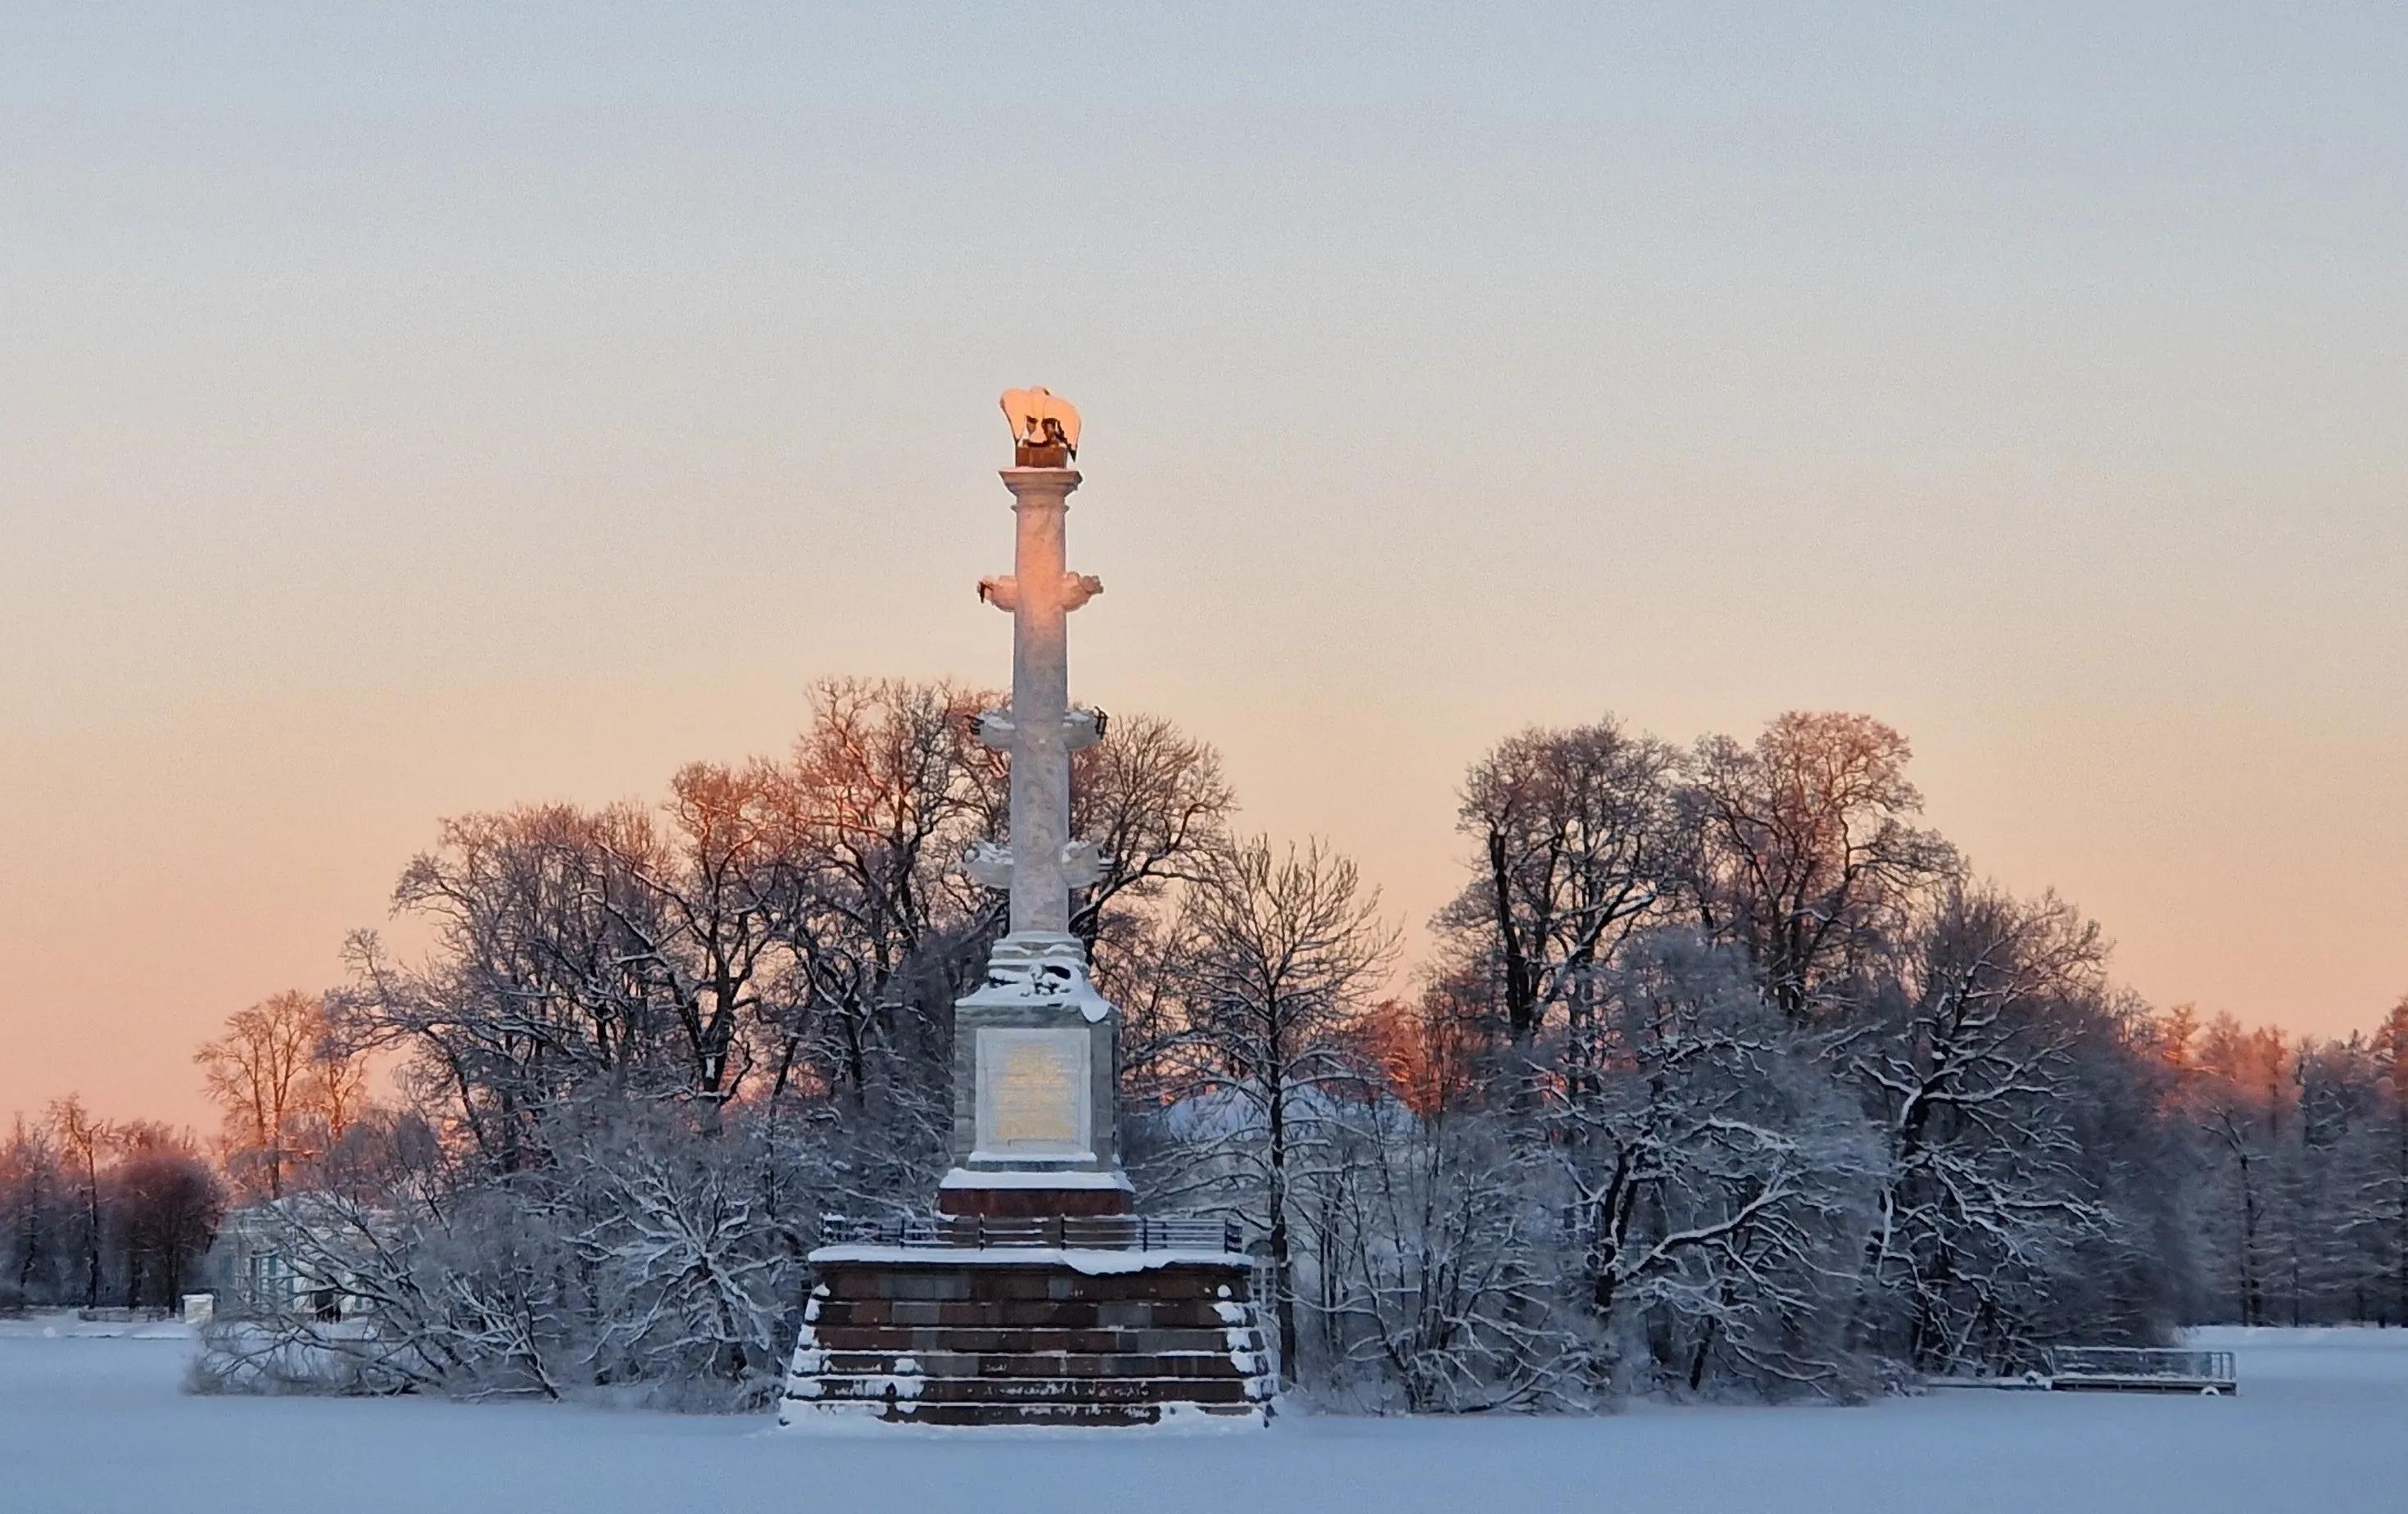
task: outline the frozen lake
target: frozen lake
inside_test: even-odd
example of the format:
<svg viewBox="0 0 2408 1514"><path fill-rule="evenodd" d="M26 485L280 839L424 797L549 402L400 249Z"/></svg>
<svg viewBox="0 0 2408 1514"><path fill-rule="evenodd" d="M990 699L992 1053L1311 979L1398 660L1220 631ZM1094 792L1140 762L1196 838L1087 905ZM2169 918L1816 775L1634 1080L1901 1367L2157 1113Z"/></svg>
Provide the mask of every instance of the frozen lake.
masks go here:
<svg viewBox="0 0 2408 1514"><path fill-rule="evenodd" d="M2200 1342L2237 1350L2243 1390L2236 1400L1953 1391L1854 1409L1643 1409L1598 1420L1369 1420L1286 1417L1268 1432L1191 1438L1105 1432L827 1439L778 1435L766 1421L525 1405L467 1406L421 1401L189 1398L177 1387L191 1344L172 1326L113 1335L41 1320L0 1323L0 1508L14 1514L337 1511L682 1514L690 1510L1198 1511L1254 1510L1692 1510L1892 1514L2045 1509L2054 1514L2163 1509L2187 1514L2344 1514L2408 1508L2408 1332L2209 1331Z"/></svg>

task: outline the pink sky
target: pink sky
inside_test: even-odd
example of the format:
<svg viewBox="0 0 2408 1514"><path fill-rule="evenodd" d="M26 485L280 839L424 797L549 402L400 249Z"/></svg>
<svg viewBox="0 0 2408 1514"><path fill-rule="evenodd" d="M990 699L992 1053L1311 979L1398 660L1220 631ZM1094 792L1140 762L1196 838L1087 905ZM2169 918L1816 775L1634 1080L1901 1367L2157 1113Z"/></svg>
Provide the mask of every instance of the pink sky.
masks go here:
<svg viewBox="0 0 2408 1514"><path fill-rule="evenodd" d="M2323 1033L2371 1025L2408 987L2408 128L2398 24L2268 30L2192 8L2119 21L1771 23L1686 7L1660 22L1465 32L1438 19L1277 34L1086 15L827 36L773 12L572 27L567 13L267 26L228 18L114 23L36 7L0 49L0 1115L77 1089L107 1113L206 1119L189 1052L229 1012L284 987L322 988L438 816L538 800L655 796L678 764L781 748L822 673L1006 678L1007 640L969 585L1009 563L1001 387L1046 382L1087 415L1071 563L1109 585L1074 626L1073 691L1107 708L1156 710L1223 746L1253 826L1331 837L1418 923L1456 884L1452 791L1467 761L1521 724L1619 716L1679 742L1800 707L1865 710L1910 733L1930 820L2009 885L2057 888L2104 921L2140 992Z"/></svg>

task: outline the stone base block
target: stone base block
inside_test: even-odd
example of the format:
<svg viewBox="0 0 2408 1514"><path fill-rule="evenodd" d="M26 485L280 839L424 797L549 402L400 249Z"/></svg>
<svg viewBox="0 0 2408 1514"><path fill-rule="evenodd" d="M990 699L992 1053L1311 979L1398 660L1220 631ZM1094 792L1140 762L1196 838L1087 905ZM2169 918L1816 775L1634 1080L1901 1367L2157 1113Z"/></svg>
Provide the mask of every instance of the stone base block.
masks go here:
<svg viewBox="0 0 2408 1514"><path fill-rule="evenodd" d="M1115 1170L1029 1171L956 1166L945 1175L938 1192L937 1208L940 1217L1016 1219L1039 1219L1060 1217L1098 1218L1127 1216L1134 1211L1134 1189L1125 1174Z"/></svg>
<svg viewBox="0 0 2408 1514"><path fill-rule="evenodd" d="M1039 1218L1056 1216L1104 1217L1130 1214L1133 1195L1123 1188L1090 1188L951 1187L939 1190L936 1208L941 1215L1002 1218Z"/></svg>
<svg viewBox="0 0 2408 1514"><path fill-rule="evenodd" d="M832 1247L812 1256L822 1279L809 1305L781 1403L780 1424L796 1428L844 1422L948 1425L1151 1425L1171 1420L1237 1426L1268 1422L1274 1389L1264 1331L1251 1294L1252 1262L1234 1253L993 1248Z"/></svg>

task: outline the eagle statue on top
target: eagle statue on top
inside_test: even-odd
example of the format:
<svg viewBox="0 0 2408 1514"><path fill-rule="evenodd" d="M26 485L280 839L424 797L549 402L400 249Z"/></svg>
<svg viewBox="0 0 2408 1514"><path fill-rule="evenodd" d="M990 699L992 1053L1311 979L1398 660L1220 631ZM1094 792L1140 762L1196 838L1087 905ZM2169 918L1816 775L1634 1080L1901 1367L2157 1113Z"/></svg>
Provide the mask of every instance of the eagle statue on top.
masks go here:
<svg viewBox="0 0 2408 1514"><path fill-rule="evenodd" d="M999 400L1015 438L1015 467L1023 469L1062 469L1076 456L1082 424L1076 407L1042 387L1007 390ZM1078 610L1102 589L1101 581L1094 576L1065 572L1054 595L1061 611ZM977 588L980 598L1010 613L1018 611L1022 589L1015 575L981 578Z"/></svg>
<svg viewBox="0 0 2408 1514"><path fill-rule="evenodd" d="M1077 408L1042 387L1008 390L1001 397L1001 406L1012 427L1015 440L1015 467L1063 467L1076 457L1081 424Z"/></svg>

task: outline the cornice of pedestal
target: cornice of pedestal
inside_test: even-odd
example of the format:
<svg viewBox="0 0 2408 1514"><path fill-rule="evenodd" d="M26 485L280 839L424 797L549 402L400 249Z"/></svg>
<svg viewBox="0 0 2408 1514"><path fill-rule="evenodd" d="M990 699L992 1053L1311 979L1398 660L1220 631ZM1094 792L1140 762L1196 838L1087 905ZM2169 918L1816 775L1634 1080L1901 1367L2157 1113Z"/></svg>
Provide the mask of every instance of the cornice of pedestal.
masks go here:
<svg viewBox="0 0 2408 1514"><path fill-rule="evenodd" d="M1083 946L1077 936L1051 931L1014 931L999 939L992 949L984 984L955 1001L957 1008L1001 1010L1055 1009L1077 1012L1087 1023L1098 1023L1112 1016L1116 1009L1094 988Z"/></svg>
<svg viewBox="0 0 2408 1514"><path fill-rule="evenodd" d="M1057 491L1066 494L1078 487L1083 477L1077 469L1066 468L1011 468L999 470L999 477L1016 496L1023 492L1046 493Z"/></svg>

